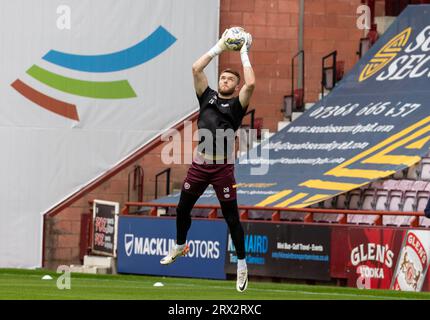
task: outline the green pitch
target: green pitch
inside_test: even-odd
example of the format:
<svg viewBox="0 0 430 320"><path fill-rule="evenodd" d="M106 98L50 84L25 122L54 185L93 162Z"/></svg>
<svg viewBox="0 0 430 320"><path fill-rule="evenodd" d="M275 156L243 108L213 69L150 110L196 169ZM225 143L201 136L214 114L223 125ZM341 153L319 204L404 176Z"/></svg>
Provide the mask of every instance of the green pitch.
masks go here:
<svg viewBox="0 0 430 320"><path fill-rule="evenodd" d="M53 299L57 300L68 299L93 299L100 300L104 299L149 300L194 300L238 300L242 299L249 300L297 300L337 300L424 299L430 299L430 293L411 293L376 290L362 290L351 288L328 286L298 285L251 281L245 293L237 293L235 287L235 281L208 280L181 278L170 278L158 276L114 275L99 275L71 274L71 288L62 290L57 288L57 279L61 275L51 271L36 270L0 269L0 300L11 299L17 300L28 299ZM53 280L42 280L43 275L50 275ZM165 285L161 287L152 286L158 281Z"/></svg>

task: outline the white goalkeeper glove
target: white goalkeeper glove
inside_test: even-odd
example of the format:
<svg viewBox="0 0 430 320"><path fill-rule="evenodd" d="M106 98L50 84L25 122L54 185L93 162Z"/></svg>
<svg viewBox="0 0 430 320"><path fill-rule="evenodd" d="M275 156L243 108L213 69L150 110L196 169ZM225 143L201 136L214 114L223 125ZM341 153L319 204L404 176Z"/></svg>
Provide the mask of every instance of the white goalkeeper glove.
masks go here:
<svg viewBox="0 0 430 320"><path fill-rule="evenodd" d="M245 67L251 67L251 65L248 54L250 48L252 44L252 37L250 33L246 33L245 37L245 41L240 51L241 58L242 64Z"/></svg>
<svg viewBox="0 0 430 320"><path fill-rule="evenodd" d="M220 39L218 40L217 44L208 51L208 55L212 57L213 58L223 52L227 50L227 48L225 44L225 39L224 37L228 31L228 29L225 29Z"/></svg>

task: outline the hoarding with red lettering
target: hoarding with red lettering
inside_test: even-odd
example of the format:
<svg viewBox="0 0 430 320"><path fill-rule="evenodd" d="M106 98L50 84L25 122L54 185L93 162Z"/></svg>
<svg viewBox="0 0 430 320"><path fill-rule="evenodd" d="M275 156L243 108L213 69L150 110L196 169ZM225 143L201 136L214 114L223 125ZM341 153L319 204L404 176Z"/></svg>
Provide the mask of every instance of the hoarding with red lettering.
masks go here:
<svg viewBox="0 0 430 320"><path fill-rule="evenodd" d="M403 242L402 248L399 257L390 289L405 291L422 291L427 275L429 265L430 249L430 231L416 230L408 230Z"/></svg>
<svg viewBox="0 0 430 320"><path fill-rule="evenodd" d="M332 255L331 264L331 278L347 278L347 286L364 289L391 289L407 291L426 291L429 287L429 281L427 273L430 253L430 231L424 230L410 230L385 227L352 227L333 227L332 231L331 248Z"/></svg>

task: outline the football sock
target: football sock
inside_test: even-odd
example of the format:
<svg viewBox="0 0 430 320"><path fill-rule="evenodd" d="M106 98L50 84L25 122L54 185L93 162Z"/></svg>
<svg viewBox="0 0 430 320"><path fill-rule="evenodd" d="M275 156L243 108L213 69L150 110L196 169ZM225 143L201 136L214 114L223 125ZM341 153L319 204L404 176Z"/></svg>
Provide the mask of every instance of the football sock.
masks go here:
<svg viewBox="0 0 430 320"><path fill-rule="evenodd" d="M222 213L228 225L232 240L235 247L238 259L245 259L244 231L240 222L238 208L237 204L237 200L232 200L230 201L220 201Z"/></svg>

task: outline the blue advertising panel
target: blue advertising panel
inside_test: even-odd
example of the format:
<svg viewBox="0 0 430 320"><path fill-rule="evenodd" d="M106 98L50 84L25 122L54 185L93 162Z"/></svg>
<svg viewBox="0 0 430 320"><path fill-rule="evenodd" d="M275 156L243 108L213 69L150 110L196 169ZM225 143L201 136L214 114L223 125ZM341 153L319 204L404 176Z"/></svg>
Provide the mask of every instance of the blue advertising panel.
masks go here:
<svg viewBox="0 0 430 320"><path fill-rule="evenodd" d="M430 5L418 5L408 7L354 67L336 86L330 93L297 119L245 156L236 161L236 174L238 202L243 205L302 208L365 185L372 181L389 176L400 170L415 164L429 151L430 143ZM212 189L208 189L198 203L216 203L216 197ZM179 200L175 195L158 201L174 203Z"/></svg>
<svg viewBox="0 0 430 320"><path fill-rule="evenodd" d="M227 233L227 224L222 220L211 221L194 219L190 228L187 241L190 250L187 256L179 258L171 265L161 265L160 261L169 251L176 240L176 219L166 218L134 217L128 216L120 216L118 234L118 273L125 273L155 275L189 277L198 278L225 279L224 269Z"/></svg>

